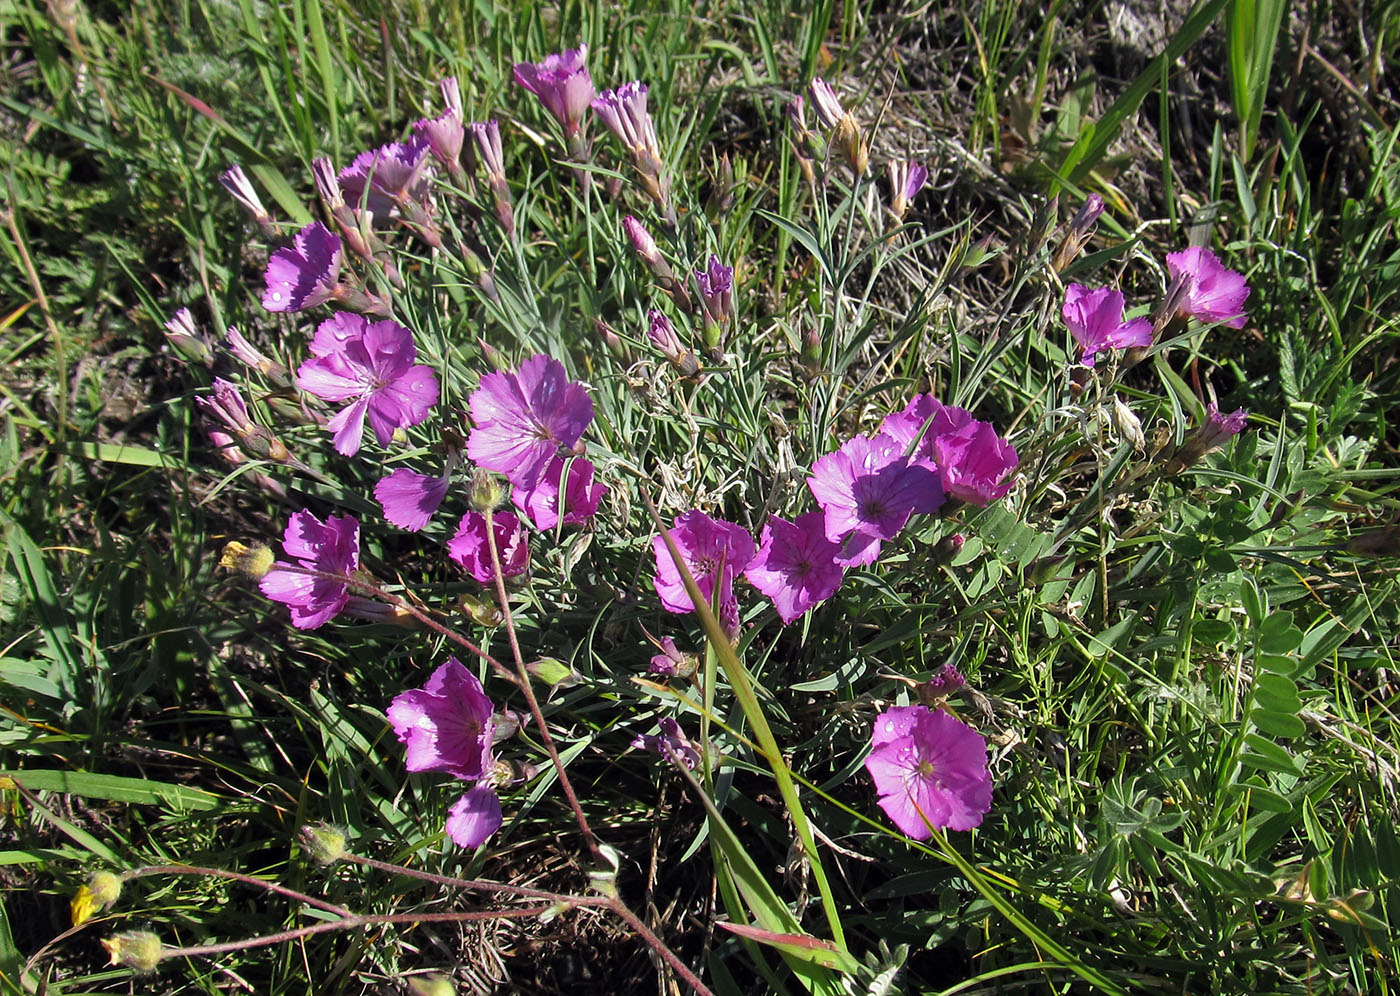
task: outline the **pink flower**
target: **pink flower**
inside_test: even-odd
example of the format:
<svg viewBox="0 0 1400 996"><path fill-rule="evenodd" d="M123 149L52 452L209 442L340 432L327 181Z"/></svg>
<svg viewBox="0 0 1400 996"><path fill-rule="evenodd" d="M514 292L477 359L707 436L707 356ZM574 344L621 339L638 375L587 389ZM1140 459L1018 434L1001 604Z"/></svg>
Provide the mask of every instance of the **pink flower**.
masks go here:
<svg viewBox="0 0 1400 996"><path fill-rule="evenodd" d="M670 759L673 754L687 768L692 770L697 767L701 759L700 754L696 747L684 734L676 720L670 716L659 721L660 734L650 735L640 734L634 737L630 745L633 749L651 751L662 755Z"/></svg>
<svg viewBox="0 0 1400 996"><path fill-rule="evenodd" d="M341 239L319 222L312 222L295 235L294 246L279 249L272 256L265 272L265 291L262 298L263 307L270 312L293 312L312 308L331 299L337 289L342 259Z"/></svg>
<svg viewBox="0 0 1400 996"><path fill-rule="evenodd" d="M388 445L396 428L423 423L436 403L439 389L437 378L430 366L414 365L416 350L410 330L390 320L371 323L361 316L340 312L320 324L311 344L312 357L299 368L296 382L301 389L328 401L353 401L329 421L337 451L347 456L355 454L361 445L366 414L379 445Z"/></svg>
<svg viewBox="0 0 1400 996"><path fill-rule="evenodd" d="M762 530L758 553L745 569L745 576L752 585L772 600L783 624L790 624L810 608L832 596L840 585L845 571L834 560L841 552L841 545L828 539L824 531L824 512L817 510L801 515L794 523L773 515Z"/></svg>
<svg viewBox="0 0 1400 996"><path fill-rule="evenodd" d="M990 423L973 420L953 432L939 435L933 441L935 459L943 488L948 496L981 506L1004 496L1014 483L1013 472L1018 464L1018 455L1010 443L999 437Z"/></svg>
<svg viewBox="0 0 1400 996"><path fill-rule="evenodd" d="M844 566L870 565L878 558L882 542L894 538L913 514L932 514L944 503L944 491L937 474L923 462L910 463L896 439L880 434L873 439L859 435L846 441L838 451L824 455L813 464L808 486L824 513L826 538L845 545L835 562Z"/></svg>
<svg viewBox="0 0 1400 996"><path fill-rule="evenodd" d="M571 138L579 133L581 124L596 91L585 63L588 45L581 45L577 49L549 55L540 64L518 63L514 65L514 77L519 84L537 96L543 105L563 126L566 137Z"/></svg>
<svg viewBox="0 0 1400 996"><path fill-rule="evenodd" d="M979 825L991 804L991 783L984 738L961 721L941 710L936 712L920 705L892 708L878 716L872 734L872 750L864 762L880 796L879 805L906 836L921 840L929 838L932 828L970 829Z"/></svg>
<svg viewBox="0 0 1400 996"><path fill-rule="evenodd" d="M414 126L415 137L421 138L427 145L433 155L445 166L454 172L460 169L460 155L465 137L465 130L459 86L456 77L449 77L441 81L440 86L446 106L444 113L433 119L420 119Z"/></svg>
<svg viewBox="0 0 1400 996"><path fill-rule="evenodd" d="M672 638L664 637L658 645L661 653L652 656L649 665L649 674L666 678L681 677L689 677L694 671L697 663L694 656L680 652Z"/></svg>
<svg viewBox="0 0 1400 996"><path fill-rule="evenodd" d="M358 521L350 516L329 516L324 524L308 510L294 513L285 532L283 545L286 555L295 560L295 565L279 561L260 581L260 589L269 598L289 605L293 625L301 629L315 629L339 613L349 599L348 577L359 569Z"/></svg>
<svg viewBox="0 0 1400 996"><path fill-rule="evenodd" d="M715 520L699 510L691 510L677 517L669 533L689 571L707 602L713 603L714 588L718 585L721 615L728 614L737 621L737 603L732 590L732 581L752 560L754 553L753 539L742 527L723 520ZM663 607L674 613L694 612L694 606L663 537L657 535L652 542L657 569L653 584Z"/></svg>
<svg viewBox="0 0 1400 996"><path fill-rule="evenodd" d="M614 133L627 149L640 169L643 163L654 169L660 166L661 154L652 119L647 108L647 86L641 82L633 81L615 89L605 91L590 103L592 108L608 129Z"/></svg>
<svg viewBox="0 0 1400 996"><path fill-rule="evenodd" d="M518 373L502 370L487 374L469 400L472 418L476 425L468 439L468 457L482 467L502 473L517 487L531 489L560 450L571 451L593 418L593 407L584 385L568 380L561 363L545 355L537 355L523 362Z"/></svg>
<svg viewBox="0 0 1400 996"><path fill-rule="evenodd" d="M1085 367L1094 367L1097 353L1111 349L1123 349L1134 346L1145 347L1152 345L1153 327L1149 320L1141 318L1125 323L1123 317L1125 299L1121 292L1108 288L1091 289L1076 283L1068 285L1062 311L1064 321L1082 350L1080 361Z"/></svg>
<svg viewBox="0 0 1400 996"><path fill-rule="evenodd" d="M416 133L405 142L388 144L362 153L336 176L345 200L356 210L368 209L377 218L386 218L399 206L407 202L426 202L433 168L428 158L430 148L428 139L424 134Z"/></svg>
<svg viewBox="0 0 1400 996"><path fill-rule="evenodd" d="M445 829L450 838L459 846L467 848L476 848L485 842L504 823L499 798L494 788L486 784L478 784L461 797L451 808Z"/></svg>
<svg viewBox="0 0 1400 996"><path fill-rule="evenodd" d="M1166 255L1168 271L1173 282L1183 278L1187 283L1186 297L1181 307L1181 312L1208 323L1220 322L1237 329L1243 328L1246 322L1243 304L1251 292L1242 274L1226 268L1209 249L1194 247Z"/></svg>
<svg viewBox="0 0 1400 996"><path fill-rule="evenodd" d="M493 718L494 707L478 678L452 656L430 676L423 688L406 691L395 697L386 713L396 735L406 746L405 767L412 772L443 772L462 779L477 779L489 774L492 766Z"/></svg>
<svg viewBox="0 0 1400 996"><path fill-rule="evenodd" d="M1167 473L1177 473L1194 464L1209 452L1223 445L1244 429L1247 421L1247 415L1243 407L1228 415L1222 415L1214 402L1207 405L1207 419L1186 438L1180 448L1167 463Z"/></svg>
<svg viewBox="0 0 1400 996"><path fill-rule="evenodd" d="M707 270L694 271L701 298L702 309L706 318L716 324L722 324L734 316L733 291L733 267L723 265L717 255L711 254Z"/></svg>
<svg viewBox="0 0 1400 996"><path fill-rule="evenodd" d="M449 557L483 585L493 584L495 578L491 550L486 531L486 516L472 510L465 515L449 545ZM519 576L528 569L529 551L525 531L516 515L508 510L493 514L493 535L504 578Z"/></svg>
<svg viewBox="0 0 1400 996"><path fill-rule="evenodd" d="M971 413L959 407L943 405L931 394L920 394L911 399L902 411L885 416L879 432L894 439L902 452L907 453L917 438L919 443L913 454L913 460L934 464L933 440L939 436L953 432L974 420Z"/></svg>
<svg viewBox="0 0 1400 996"><path fill-rule="evenodd" d="M529 519L536 528L543 531L554 529L560 522L560 481L563 474L565 461L556 455L531 489L517 488L512 490L511 500ZM584 458L574 458L570 465L567 484L564 490L564 505L563 524L568 525L581 524L588 521L595 513L602 498L609 489L604 485L594 482L594 465Z"/></svg>
<svg viewBox="0 0 1400 996"><path fill-rule="evenodd" d="M374 490L375 499L379 502L388 521L405 530L416 532L424 527L445 498L451 475L431 476L420 474L401 467L380 480Z"/></svg>

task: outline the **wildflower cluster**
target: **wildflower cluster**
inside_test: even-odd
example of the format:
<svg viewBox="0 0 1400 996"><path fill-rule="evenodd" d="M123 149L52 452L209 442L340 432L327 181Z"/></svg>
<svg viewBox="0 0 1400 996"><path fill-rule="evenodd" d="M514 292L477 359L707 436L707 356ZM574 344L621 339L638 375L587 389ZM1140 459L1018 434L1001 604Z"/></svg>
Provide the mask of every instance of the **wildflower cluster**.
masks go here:
<svg viewBox="0 0 1400 996"><path fill-rule="evenodd" d="M664 380L688 403L743 371L751 315L742 278L752 272L680 197L644 81L629 81L598 93L582 47L513 67L515 79L557 124L578 189L622 203L632 179L630 208L653 215L653 228L624 208L616 230L658 295L629 303L639 329L631 337L595 316L609 352L581 359L539 344L549 320L536 312L517 324L518 362L482 338L479 369L442 344L420 311L405 305L409 279L440 264L453 276L434 292L472 293L497 316L528 308L530 296L503 267L530 247L527 213L518 216L498 121L468 122L456 79L441 84L445 110L414 122L404 138L363 152L341 168L322 158L312 168L325 214L269 253L261 304L280 323L326 308L283 366L233 328L219 351L185 313L167 328L171 345L196 364L242 365L245 380L269 387L260 400L294 433L329 438L320 466L350 466L376 484L351 505L361 518L296 510L285 527L281 559L231 554L302 630L318 628L341 616L431 628L481 656L483 672L524 697L565 792L572 792L530 684L535 672L520 658L511 605L537 607L524 593L556 559L565 530L588 546L597 519L610 526L608 550L626 560L633 582L591 579L620 603L681 615L698 610L690 584L716 613L732 652L744 645L745 619L791 626L835 597L850 576L869 579L920 541L910 522L937 515L952 525L923 559L938 569L956 559L964 541L955 524L1000 501L1026 503L1020 453L1031 440L932 394L907 392L858 432L849 420L824 423L790 477L806 485L775 494L754 518L726 521L721 499L698 488L674 488L663 502L671 521L649 544L629 525L629 487L652 472L606 407L610 388L644 397ZM993 803L987 743L950 705L967 683L951 666L917 687L918 705L892 705L876 714L865 764L884 814L909 838L977 827ZM465 785L446 817L445 834L461 847L478 848L504 825L501 791L534 775L533 766L504 762L495 752L521 720L496 706L479 677L454 657L439 665L422 686L395 694L386 711L410 772L443 774ZM1191 322L1242 327L1248 285L1206 249L1190 249L1167 256L1171 285L1156 316L1127 318L1121 290L1069 283L1060 310L1085 369L1150 349ZM819 78L789 106L793 145L812 185L842 172L873 190L870 143L859 120ZM219 377L203 406L211 413L211 436L229 459L266 461L309 473L230 379ZM383 522L421 537L419 564L457 598L434 602L380 581L372 544L361 564L361 527L378 532ZM873 238L881 247L900 239L913 202L930 178L928 167L900 157L885 163L889 198ZM1169 472L1182 470L1244 428L1244 411L1223 415L1211 404L1204 424L1161 460ZM673 716L630 742L691 769L715 757L706 736L690 741ZM1090 238L1104 203L1091 199L1070 223L1046 269L1054 283ZM701 682L696 657L665 634L649 664L652 679ZM453 629L462 609L469 623L508 626L517 674ZM829 375L831 348L812 332L791 347L807 382ZM236 166L224 181L265 233L279 227ZM593 117L621 147L620 167L589 134ZM639 352L649 357L612 378L603 363ZM460 515L454 528L431 524L444 505ZM745 612L746 584L772 604ZM284 497L287 489L263 474L253 479ZM464 590L486 594L498 609L485 610ZM1080 386L1103 372L1076 371ZM558 573L572 584L572 559Z"/></svg>

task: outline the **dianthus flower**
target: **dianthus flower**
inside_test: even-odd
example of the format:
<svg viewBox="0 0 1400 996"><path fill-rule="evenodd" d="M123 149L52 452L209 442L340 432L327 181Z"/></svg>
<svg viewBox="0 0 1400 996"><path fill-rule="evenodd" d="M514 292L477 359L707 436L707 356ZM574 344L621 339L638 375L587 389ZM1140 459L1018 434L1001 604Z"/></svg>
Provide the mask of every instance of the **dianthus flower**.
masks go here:
<svg viewBox="0 0 1400 996"><path fill-rule="evenodd" d="M585 44L576 49L549 55L540 63L517 63L514 67L514 77L519 84L537 96L543 105L563 126L566 138L571 138L579 133L583 118L597 92L585 63L588 50Z"/></svg>
<svg viewBox="0 0 1400 996"><path fill-rule="evenodd" d="M406 691L395 697L386 714L396 734L406 746L405 767L411 772L443 772L462 779L477 779L490 772L494 725L493 716L494 708L478 678L454 657L450 657L430 677L423 688Z"/></svg>
<svg viewBox="0 0 1400 996"><path fill-rule="evenodd" d="M1179 450L1169 460L1166 468L1168 473L1177 473L1194 464L1209 452L1223 445L1243 430L1247 422L1247 412L1241 408L1227 415L1222 414L1213 402L1207 405L1207 419L1186 438Z"/></svg>
<svg viewBox="0 0 1400 996"><path fill-rule="evenodd" d="M339 613L349 599L348 578L359 569L358 521L350 516L331 516L323 523L307 509L293 514L285 532L283 545L286 555L295 560L295 565L279 561L260 580L260 588L266 597L289 605L293 625L301 629L317 628Z"/></svg>
<svg viewBox="0 0 1400 996"><path fill-rule="evenodd" d="M435 476L424 475L404 468L399 468L379 481L375 487L374 494L389 522L403 529L415 532L421 530L444 500L451 479L450 474Z"/></svg>
<svg viewBox="0 0 1400 996"><path fill-rule="evenodd" d="M298 369L297 384L301 389L330 402L354 401L329 421L337 451L347 456L357 453L361 443L366 415L380 445L388 445L396 428L416 425L424 421L438 400L439 385L431 367L414 364L416 350L410 330L390 320L371 323L359 315L340 312L320 324L309 348L314 356Z"/></svg>
<svg viewBox="0 0 1400 996"><path fill-rule="evenodd" d="M493 584L495 577L490 545L487 536L487 519L481 512L471 511L465 515L448 547L450 557L483 585ZM493 513L492 531L504 578L517 576L525 572L529 563L529 550L525 531L516 515L508 510Z"/></svg>
<svg viewBox="0 0 1400 996"><path fill-rule="evenodd" d="M669 759L673 756L688 769L695 769L701 760L700 754L696 747L684 734L676 720L670 716L659 720L659 734L639 734L634 737L630 745L633 749L650 751L661 754Z"/></svg>
<svg viewBox="0 0 1400 996"><path fill-rule="evenodd" d="M263 308L271 312L294 312L308 309L324 303L335 295L338 285L342 259L341 239L319 222L312 222L295 235L293 246L279 249L272 255L265 272L265 289L262 299Z"/></svg>
<svg viewBox="0 0 1400 996"><path fill-rule="evenodd" d="M758 553L743 572L748 581L772 600L782 622L789 625L813 606L831 597L840 585L845 571L834 560L841 552L840 544L829 540L825 533L824 512L816 510L798 517L794 523L773 515L762 530Z"/></svg>
<svg viewBox="0 0 1400 996"><path fill-rule="evenodd" d="M486 374L468 401L475 426L468 439L467 456L481 467L502 473L514 486L530 490L561 450L572 450L593 417L593 406L582 383L569 381L560 362L542 353L524 361L517 372L499 371Z"/></svg>
<svg viewBox="0 0 1400 996"><path fill-rule="evenodd" d="M1181 312L1208 323L1219 322L1237 329L1243 328L1246 322L1244 303L1251 291L1242 274L1225 267L1210 249L1193 247L1174 253L1167 254L1166 260L1169 274L1173 282L1184 279L1187 283L1186 296L1180 308Z"/></svg>
<svg viewBox="0 0 1400 996"><path fill-rule="evenodd" d="M713 519L699 510L691 510L677 517L669 532L704 599L712 604L714 591L718 584L721 614L737 622L737 603L732 590L733 579L749 564L754 554L753 540L743 527L726 521ZM663 537L658 536L652 541L657 570L653 584L663 607L674 613L693 612L695 608Z"/></svg>
<svg viewBox="0 0 1400 996"><path fill-rule="evenodd" d="M451 839L459 846L467 848L476 848L485 842L504 822L499 798L494 787L483 783L475 786L461 797L450 810L445 829Z"/></svg>
<svg viewBox="0 0 1400 996"><path fill-rule="evenodd" d="M1018 464L1018 456L1014 447L998 435L990 423L973 420L955 431L937 436L933 442L935 459L943 488L948 496L981 506L1004 496L1015 482L1013 473Z"/></svg>
<svg viewBox="0 0 1400 996"><path fill-rule="evenodd" d="M894 439L906 455L917 438L918 444L912 453L912 460L932 466L934 459L933 440L939 436L953 432L974 420L971 413L959 407L944 405L931 394L920 394L911 399L903 410L886 416L880 427L880 433Z"/></svg>
<svg viewBox="0 0 1400 996"><path fill-rule="evenodd" d="M937 474L921 462L910 463L896 439L882 434L875 437L855 436L845 442L838 451L824 455L813 464L808 486L824 514L826 538L844 545L835 562L844 566L870 565L878 558L883 541L894 538L913 514L932 514L943 504L945 495Z"/></svg>
<svg viewBox="0 0 1400 996"><path fill-rule="evenodd" d="M565 460L556 455L531 489L517 488L512 490L511 500L529 519L536 528L543 531L553 529L560 523L560 482L564 472ZM569 466L568 479L563 491L563 525L577 525L587 522L595 513L602 498L608 491L607 486L594 482L594 464L583 458L574 458Z"/></svg>
<svg viewBox="0 0 1400 996"><path fill-rule="evenodd" d="M633 81L615 89L605 91L591 102L592 108L608 129L612 131L628 150L638 170L659 170L661 154L653 122L647 108L647 85L638 81Z"/></svg>
<svg viewBox="0 0 1400 996"><path fill-rule="evenodd" d="M390 143L362 153L336 175L345 200L355 210L368 209L377 218L386 218L397 208L411 202L426 202L431 178L430 146L426 134L416 133L405 142Z"/></svg>
<svg viewBox="0 0 1400 996"><path fill-rule="evenodd" d="M1144 318L1123 322L1125 299L1121 292L1108 288L1092 289L1072 282L1067 288L1062 310L1062 317L1082 351L1080 363L1086 367L1093 367L1098 353L1106 350L1151 346L1153 337L1152 323Z"/></svg>
<svg viewBox="0 0 1400 996"><path fill-rule="evenodd" d="M466 133L459 87L456 77L449 77L441 81L440 87L446 106L444 113L432 119L420 119L414 126L414 133L424 141L435 158L455 174L461 172L460 157Z"/></svg>
<svg viewBox="0 0 1400 996"><path fill-rule="evenodd" d="M872 749L864 762L880 796L879 805L904 834L919 840L928 839L932 828L971 829L979 825L991 804L992 789L984 738L952 715L920 706L890 708L877 717L872 734Z"/></svg>
<svg viewBox="0 0 1400 996"><path fill-rule="evenodd" d="M701 298L701 305L707 319L716 324L723 324L734 316L733 291L733 267L724 265L717 255L711 254L707 270L694 271Z"/></svg>

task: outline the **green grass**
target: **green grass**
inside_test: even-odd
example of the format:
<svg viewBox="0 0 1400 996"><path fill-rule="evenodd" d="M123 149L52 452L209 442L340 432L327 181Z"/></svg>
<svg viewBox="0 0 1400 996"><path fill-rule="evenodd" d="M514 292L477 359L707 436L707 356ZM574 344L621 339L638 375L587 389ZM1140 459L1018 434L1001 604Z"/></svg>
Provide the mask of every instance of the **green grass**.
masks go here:
<svg viewBox="0 0 1400 996"><path fill-rule="evenodd" d="M596 910L494 924L395 923L167 962L149 978L107 965L97 939L134 926L186 947L300 928L332 914L236 879L174 874L133 877L117 904L68 937L68 901L93 870L181 864L233 870L372 916L507 908L509 902L356 864L316 865L297 842L304 823L337 824L355 853L427 872L589 895L590 856L532 723L501 749L541 773L504 796L506 827L479 853L457 850L440 831L456 792L436 776L409 776L383 711L453 649L434 635L347 621L302 634L249 583L214 566L225 541L274 543L297 508L360 516L366 567L444 611L495 656L510 659L506 635L461 613L463 598L494 601L442 558L462 496L418 537L387 527L366 495L388 468L433 466L442 419L408 431L407 445L340 458L276 383L237 369L258 415L310 469L228 467L206 442L194 401L213 375L163 347L160 323L186 304L211 334L233 323L294 369L323 310L277 319L257 307L267 243L216 183L228 163L243 162L289 235L318 212L308 163L326 154L339 166L437 110L437 80L458 73L468 119L500 118L521 243L479 222L502 301L489 301L460 261L398 236L396 309L458 410L487 368L479 338L513 362L545 350L589 384L596 411L588 452L612 490L593 530L536 538L531 577L510 602L524 659L558 658L579 682L536 689L592 830L618 855L617 892L715 992L1390 992L1397 979L1396 621L1395 499L1399 158L1385 92L1361 86L1367 60L1393 54L1391 11L1359 27L1327 9L1307 13L1330 63L1297 58L1293 25L1269 4L1204 3L1136 61L1112 53L1099 10L972 0L960 10L570 2L555 10L438 4L141 3L129 11L17 1L0 7L11 54L0 78L4 220L0 230L0 495L0 791L4 796L0 993L395 993L424 971L450 972L463 993L508 976L521 991L645 991L674 979L621 922ZM665 522L695 506L759 531L768 514L806 511L805 468L924 389L1013 434L1022 480L1005 501L914 524L815 613L785 628L752 588L735 651L699 620L656 608L648 499ZM883 818L861 764L874 716L948 661L972 683L951 707L989 739L996 798L981 828L913 845ZM1190 330L1132 370L1070 385L1063 282L1121 285L1131 307L1152 308L1167 284L1162 256L1197 237L1250 280L1249 325ZM616 142L595 122L593 185L580 186L547 114L510 79L510 65L582 42L599 88L645 79L682 218L671 236L636 189L608 196L608 177L631 175ZM698 340L622 239L623 214L643 216L678 274L717 254L736 265L738 324L725 365L700 382L678 380L645 339L647 309L659 306ZM858 180L833 157L808 185L782 107L815 74L834 82L870 140L874 169ZM1179 444L1211 401L1252 414L1245 434L1180 475L1164 475L1150 451ZM626 745L671 714L718 750L692 780ZM885 239L883 161L908 154L934 174L899 234ZM1054 228L1093 190L1110 202L1087 256L1053 274ZM702 653L701 686L640 682L653 651L642 630ZM1139 420L1146 453L1113 416L1117 399ZM797 359L814 329L822 363L816 376ZM720 153L739 181L719 210ZM967 542L951 560L929 552L955 531ZM712 929L718 918L801 940ZM285 503L256 485L259 471L288 489ZM488 681L492 695L525 712L521 695ZM621 354L605 348L596 321L622 338Z"/></svg>

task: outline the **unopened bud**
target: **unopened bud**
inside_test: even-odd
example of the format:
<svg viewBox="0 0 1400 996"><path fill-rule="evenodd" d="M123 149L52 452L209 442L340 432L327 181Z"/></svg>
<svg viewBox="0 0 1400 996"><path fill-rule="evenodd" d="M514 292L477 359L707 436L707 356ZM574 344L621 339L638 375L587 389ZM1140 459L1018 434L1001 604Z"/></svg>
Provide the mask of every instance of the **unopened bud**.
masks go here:
<svg viewBox="0 0 1400 996"><path fill-rule="evenodd" d="M501 506L507 497L506 488L501 477L483 468L478 468L473 472L469 496L470 503L475 510L484 514Z"/></svg>
<svg viewBox="0 0 1400 996"><path fill-rule="evenodd" d="M921 703L931 708L936 707L949 697L958 693L967 686L966 679L954 665L950 663L942 666L929 681L916 685L915 691Z"/></svg>
<svg viewBox="0 0 1400 996"><path fill-rule="evenodd" d="M345 833L341 829L326 823L304 825L300 831L300 838L303 850L319 864L328 865L343 859L347 852L347 842Z"/></svg>
<svg viewBox="0 0 1400 996"><path fill-rule="evenodd" d="M154 971L163 956L162 943L157 935L149 931L127 931L102 940L102 944L109 954L111 965L119 965L130 968L139 973L148 973Z"/></svg>
<svg viewBox="0 0 1400 996"><path fill-rule="evenodd" d="M213 363L213 354L208 340L194 323L192 315L188 308L181 308L165 323L166 337L172 348L187 361L207 366Z"/></svg>
<svg viewBox="0 0 1400 996"><path fill-rule="evenodd" d="M510 365L508 358L483 338L478 337L478 344L482 352L483 357L491 368L495 371L502 371L508 369Z"/></svg>
<svg viewBox="0 0 1400 996"><path fill-rule="evenodd" d="M623 363L627 362L627 354L626 345L608 323L603 318L595 318L595 327L609 352L616 360Z"/></svg>
<svg viewBox="0 0 1400 996"><path fill-rule="evenodd" d="M270 548L261 544L250 546L237 541L230 541L225 547L218 562L220 567L236 570L253 580L261 580L272 568L275 558Z"/></svg>
<svg viewBox="0 0 1400 996"><path fill-rule="evenodd" d="M463 594L460 599L461 608L475 623L489 629L494 628L502 624L503 616L499 608L492 602L484 601L469 594Z"/></svg>
<svg viewBox="0 0 1400 996"><path fill-rule="evenodd" d="M550 687L569 688L578 685L582 679L580 675L565 663L555 658L546 657L525 664L527 672Z"/></svg>
<svg viewBox="0 0 1400 996"><path fill-rule="evenodd" d="M933 552L933 559L936 564L949 564L958 556L965 544L965 537L959 533L954 533L942 538L935 546Z"/></svg>

